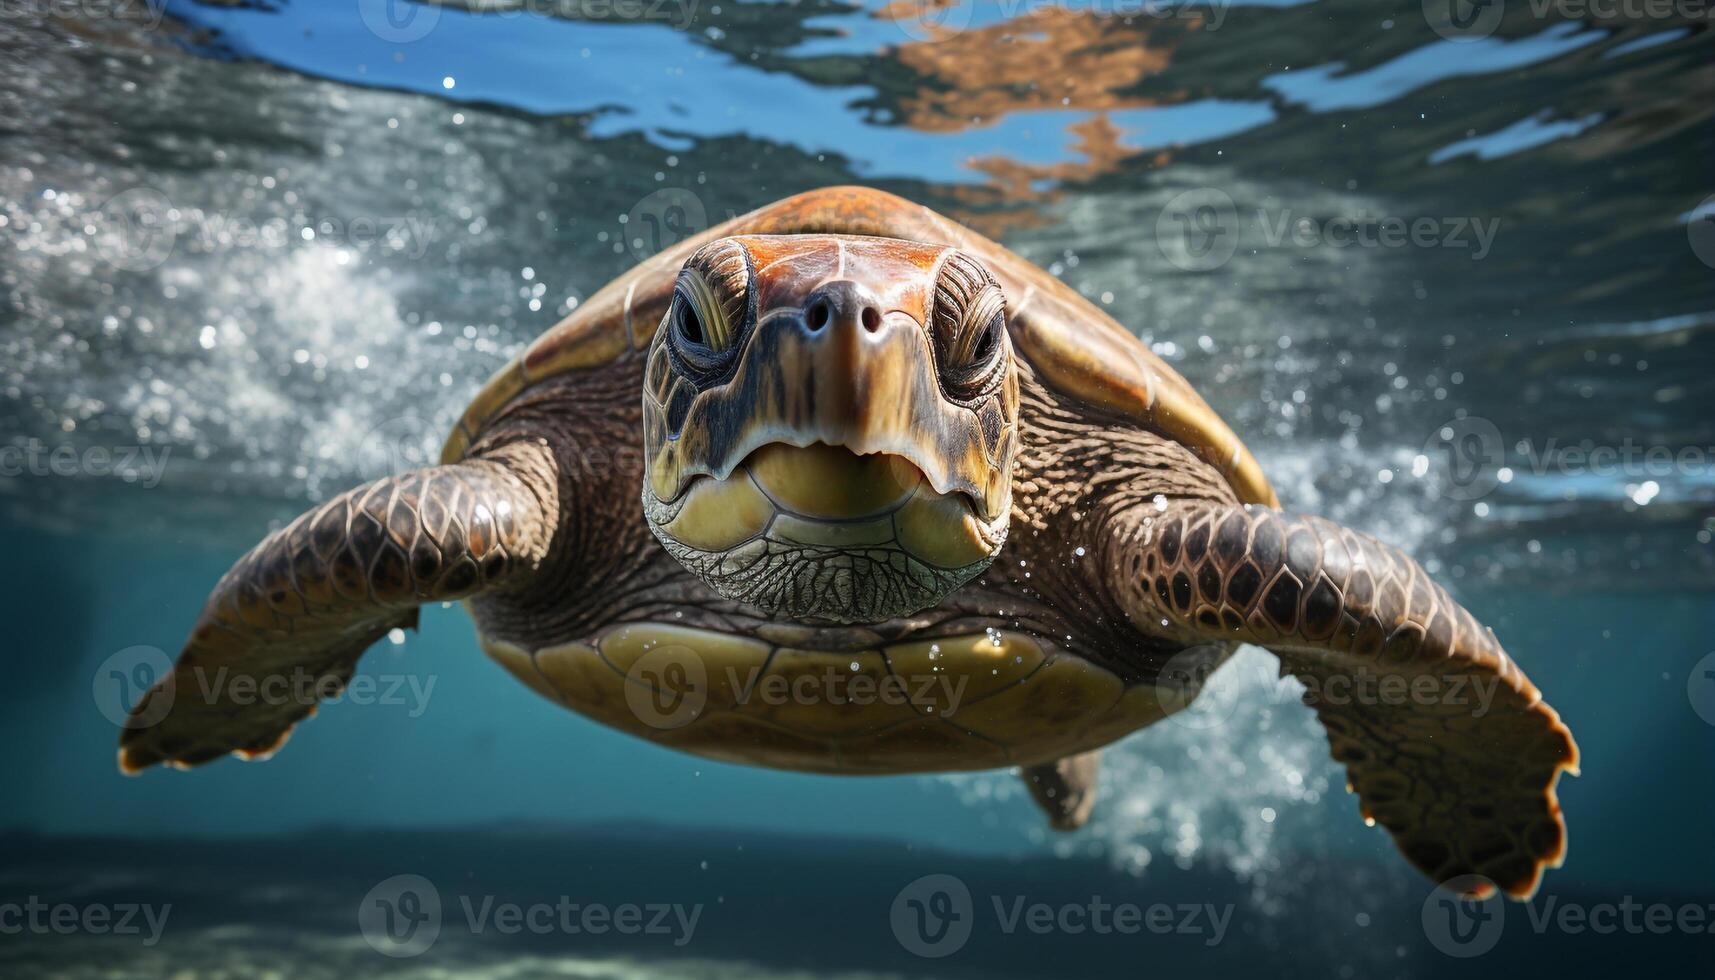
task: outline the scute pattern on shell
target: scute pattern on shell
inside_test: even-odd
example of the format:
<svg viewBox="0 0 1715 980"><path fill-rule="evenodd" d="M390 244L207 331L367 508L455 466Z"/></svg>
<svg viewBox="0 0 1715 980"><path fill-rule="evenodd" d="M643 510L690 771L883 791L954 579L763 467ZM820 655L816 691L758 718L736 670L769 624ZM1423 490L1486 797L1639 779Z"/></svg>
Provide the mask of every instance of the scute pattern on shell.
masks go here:
<svg viewBox="0 0 1715 980"><path fill-rule="evenodd" d="M962 770L1036 764L1099 747L1171 711L1150 685L1125 686L1115 675L1082 659L1057 653L1022 632L997 630L891 641L873 633L846 649L824 651L799 645L811 632L799 627L769 628L766 635L738 636L675 625L646 623L619 626L587 641L531 649L487 639L483 649L537 693L592 718L660 745L724 761L823 773L876 774ZM695 679L673 690L700 703L671 721L631 708L630 700L660 683L657 671L637 671L636 664L649 656L684 663ZM767 693L806 679L822 683L831 674L893 696L852 696L838 710Z"/></svg>

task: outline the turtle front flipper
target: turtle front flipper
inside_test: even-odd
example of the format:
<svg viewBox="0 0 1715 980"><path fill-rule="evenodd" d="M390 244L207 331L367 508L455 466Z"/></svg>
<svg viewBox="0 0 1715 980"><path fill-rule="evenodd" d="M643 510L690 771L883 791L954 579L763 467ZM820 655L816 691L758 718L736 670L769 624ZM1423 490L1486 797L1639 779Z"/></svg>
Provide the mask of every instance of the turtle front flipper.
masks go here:
<svg viewBox="0 0 1715 980"><path fill-rule="evenodd" d="M1154 633L1177 632L1188 640L1239 640L1269 647L1307 688L1304 700L1316 709L1330 739L1333 758L1345 764L1365 818L1386 827L1409 860L1437 881L1479 895L1489 890L1479 875L1517 899L1533 895L1546 866L1559 866L1567 837L1555 790L1560 771L1577 769L1578 751L1569 730L1488 630L1449 597L1415 561L1393 547L1320 518L1288 516L1262 507L1183 502L1132 516L1112 542L1121 603L1136 624Z"/></svg>
<svg viewBox="0 0 1715 980"><path fill-rule="evenodd" d="M363 652L392 629L415 625L420 603L458 599L527 579L549 549L558 513L553 457L541 443L516 443L481 458L380 479L340 495L266 538L224 575L209 598L174 669L137 702L120 741L119 766L130 774L162 762L182 769L235 753L247 758L265 757L280 746L298 721L314 711L316 700L343 690Z"/></svg>

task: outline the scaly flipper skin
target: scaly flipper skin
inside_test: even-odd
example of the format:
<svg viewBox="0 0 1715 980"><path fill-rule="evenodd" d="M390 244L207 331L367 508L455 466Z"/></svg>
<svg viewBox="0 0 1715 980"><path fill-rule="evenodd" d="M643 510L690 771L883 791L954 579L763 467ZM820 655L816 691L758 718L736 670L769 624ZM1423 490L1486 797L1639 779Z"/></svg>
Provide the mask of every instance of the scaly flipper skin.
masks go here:
<svg viewBox="0 0 1715 980"><path fill-rule="evenodd" d="M131 774L153 765L196 766L232 753L249 758L265 757L282 744L296 722L315 710L315 695L337 693L352 674L360 654L393 628L414 626L420 603L465 598L528 576L548 550L559 514L553 457L539 444L517 443L483 458L384 478L342 494L260 542L223 577L211 595L173 671L136 703L120 746L120 767ZM161 697L171 702L161 718Z"/></svg>
<svg viewBox="0 0 1715 980"><path fill-rule="evenodd" d="M1571 733L1494 638L1403 552L1321 518L1288 516L1265 508L1179 503L1132 513L1112 540L1110 560L1125 611L1145 629L1182 631L1192 640L1245 641L1268 647L1280 656L1283 669L1301 680L1329 735L1333 758L1345 764L1365 817L1387 826L1404 855L1436 881L1481 894L1487 886L1453 880L1480 874L1517 899L1533 895L1545 867L1559 865L1567 839L1554 787L1562 770L1576 771L1578 755Z"/></svg>

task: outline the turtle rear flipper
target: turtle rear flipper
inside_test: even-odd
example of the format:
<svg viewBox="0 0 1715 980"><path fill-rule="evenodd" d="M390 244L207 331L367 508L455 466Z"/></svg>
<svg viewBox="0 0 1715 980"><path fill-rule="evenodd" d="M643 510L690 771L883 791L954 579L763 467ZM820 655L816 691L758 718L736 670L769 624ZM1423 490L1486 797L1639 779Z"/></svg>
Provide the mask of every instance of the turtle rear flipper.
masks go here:
<svg viewBox="0 0 1715 980"><path fill-rule="evenodd" d="M1186 502L1141 514L1117 538L1122 600L1132 618L1181 630L1192 640L1252 641L1278 653L1283 669L1306 684L1305 701L1315 708L1329 736L1333 758L1345 764L1365 820L1386 826L1407 858L1437 881L1477 895L1489 890L1479 875L1517 899L1533 895L1545 867L1560 864L1567 839L1555 789L1561 770L1576 771L1578 752L1569 730L1487 629L1448 596L1417 563L1397 549L1323 519L1288 516L1265 508Z"/></svg>
<svg viewBox="0 0 1715 980"><path fill-rule="evenodd" d="M1101 753L1098 749L1023 768L1021 774L1033 799L1048 817L1052 828L1061 831L1077 830L1087 823L1097 798Z"/></svg>
<svg viewBox="0 0 1715 980"><path fill-rule="evenodd" d="M173 671L136 703L120 740L119 766L130 774L160 763L182 768L203 764L233 752L247 758L265 757L281 745L297 722L315 711L316 700L342 691L362 652L393 629L416 625L419 604L467 597L528 576L548 550L558 515L552 457L544 445L517 443L482 458L381 479L342 494L266 538L225 574L211 595Z"/></svg>

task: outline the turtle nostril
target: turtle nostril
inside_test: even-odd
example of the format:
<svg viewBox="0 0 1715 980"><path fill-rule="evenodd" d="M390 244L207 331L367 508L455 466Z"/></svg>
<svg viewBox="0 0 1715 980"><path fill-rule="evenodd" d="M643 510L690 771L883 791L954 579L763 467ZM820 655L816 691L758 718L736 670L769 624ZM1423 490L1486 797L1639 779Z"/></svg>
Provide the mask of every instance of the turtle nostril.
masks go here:
<svg viewBox="0 0 1715 980"><path fill-rule="evenodd" d="M865 330L872 333L877 331L880 327L881 323L881 318L879 313L874 306L865 306L861 315L861 321Z"/></svg>
<svg viewBox="0 0 1715 980"><path fill-rule="evenodd" d="M807 325L811 331L819 331L827 324L831 316L829 305L825 299L818 299L811 306L807 314Z"/></svg>

